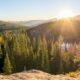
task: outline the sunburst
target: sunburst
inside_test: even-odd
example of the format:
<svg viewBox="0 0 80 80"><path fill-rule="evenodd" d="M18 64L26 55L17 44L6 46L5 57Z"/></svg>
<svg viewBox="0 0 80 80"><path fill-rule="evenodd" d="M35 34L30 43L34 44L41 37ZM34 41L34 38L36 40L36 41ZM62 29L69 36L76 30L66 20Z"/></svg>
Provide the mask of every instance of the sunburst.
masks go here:
<svg viewBox="0 0 80 80"><path fill-rule="evenodd" d="M69 9L61 9L58 14L57 17L57 19L66 18L72 17L73 16L73 12Z"/></svg>

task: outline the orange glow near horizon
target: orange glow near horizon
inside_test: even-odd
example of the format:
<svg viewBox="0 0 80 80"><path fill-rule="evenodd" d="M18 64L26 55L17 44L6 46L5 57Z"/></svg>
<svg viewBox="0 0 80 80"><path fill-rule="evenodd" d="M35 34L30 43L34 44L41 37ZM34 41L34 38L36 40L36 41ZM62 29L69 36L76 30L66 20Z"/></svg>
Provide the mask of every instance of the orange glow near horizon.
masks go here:
<svg viewBox="0 0 80 80"><path fill-rule="evenodd" d="M70 19L63 19L62 21L61 34L65 35L70 34L73 36L74 34L74 36L78 36L77 31L76 32L74 21Z"/></svg>

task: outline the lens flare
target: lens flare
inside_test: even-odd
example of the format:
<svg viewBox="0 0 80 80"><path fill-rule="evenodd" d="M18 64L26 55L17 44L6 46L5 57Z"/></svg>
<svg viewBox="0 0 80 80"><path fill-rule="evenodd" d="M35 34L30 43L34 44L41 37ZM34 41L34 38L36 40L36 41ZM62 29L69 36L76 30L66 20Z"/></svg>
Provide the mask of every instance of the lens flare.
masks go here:
<svg viewBox="0 0 80 80"><path fill-rule="evenodd" d="M66 18L73 17L73 12L71 10L67 9L64 9L60 10L60 11L57 16L57 19Z"/></svg>

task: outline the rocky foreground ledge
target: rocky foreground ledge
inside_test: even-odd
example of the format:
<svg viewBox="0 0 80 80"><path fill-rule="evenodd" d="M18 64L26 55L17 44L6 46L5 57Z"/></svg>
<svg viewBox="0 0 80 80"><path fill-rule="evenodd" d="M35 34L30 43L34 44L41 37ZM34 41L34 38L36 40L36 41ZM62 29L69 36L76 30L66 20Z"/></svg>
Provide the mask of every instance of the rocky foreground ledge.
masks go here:
<svg viewBox="0 0 80 80"><path fill-rule="evenodd" d="M26 71L18 73L13 74L6 76L8 75L0 75L0 80L79 80L79 78L67 77L69 76L61 75L52 75L38 70L28 70L30 71Z"/></svg>

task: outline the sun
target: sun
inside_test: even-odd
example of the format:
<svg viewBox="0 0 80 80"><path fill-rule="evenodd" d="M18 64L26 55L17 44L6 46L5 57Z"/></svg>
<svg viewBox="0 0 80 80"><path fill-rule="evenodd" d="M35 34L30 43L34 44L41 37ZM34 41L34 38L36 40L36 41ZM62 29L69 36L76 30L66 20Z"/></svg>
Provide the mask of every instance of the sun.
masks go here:
<svg viewBox="0 0 80 80"><path fill-rule="evenodd" d="M66 18L72 17L73 16L73 12L71 10L67 9L64 9L60 10L60 11L57 16L57 19Z"/></svg>

